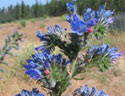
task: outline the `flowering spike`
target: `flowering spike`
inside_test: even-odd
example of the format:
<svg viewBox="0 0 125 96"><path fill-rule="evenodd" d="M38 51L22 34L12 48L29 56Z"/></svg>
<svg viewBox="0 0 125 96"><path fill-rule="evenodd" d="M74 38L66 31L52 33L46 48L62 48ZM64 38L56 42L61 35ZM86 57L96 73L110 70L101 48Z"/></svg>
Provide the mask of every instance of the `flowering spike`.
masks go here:
<svg viewBox="0 0 125 96"><path fill-rule="evenodd" d="M96 88L94 87L92 87L92 93L91 91L90 96L94 96L96 92Z"/></svg>
<svg viewBox="0 0 125 96"><path fill-rule="evenodd" d="M103 92L105 91L101 90L97 92L96 93L96 88L94 87L92 87L92 91L90 93L90 89L88 85L85 85L85 89L83 89L82 85L79 89L78 87L74 92L75 96L110 96L107 94Z"/></svg>
<svg viewBox="0 0 125 96"><path fill-rule="evenodd" d="M17 96L46 96L44 94L40 92L35 88L33 88L31 92L23 89L21 93L16 95Z"/></svg>
<svg viewBox="0 0 125 96"><path fill-rule="evenodd" d="M30 70L26 70L26 74L30 75L31 79L37 79L37 80L41 79L42 72L40 70L36 69L28 69Z"/></svg>
<svg viewBox="0 0 125 96"><path fill-rule="evenodd" d="M50 67L50 63L47 61L45 61L43 65L44 68L47 69Z"/></svg>
<svg viewBox="0 0 125 96"><path fill-rule="evenodd" d="M67 9L71 14L76 14L77 9L77 5L75 5L73 1L70 3L66 3Z"/></svg>

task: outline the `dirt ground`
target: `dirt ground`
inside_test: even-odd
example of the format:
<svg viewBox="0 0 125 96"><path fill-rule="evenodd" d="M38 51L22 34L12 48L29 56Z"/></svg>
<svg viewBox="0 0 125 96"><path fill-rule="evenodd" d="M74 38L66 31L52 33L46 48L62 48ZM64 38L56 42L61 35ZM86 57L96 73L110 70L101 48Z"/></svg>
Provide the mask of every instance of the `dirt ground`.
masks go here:
<svg viewBox="0 0 125 96"><path fill-rule="evenodd" d="M86 78L83 80L72 80L72 84L66 91L63 95L64 96L68 93L69 94L74 90L82 85L84 87L87 83L90 87L95 86L98 90L102 89L111 96L125 96L125 59L124 55L123 55L124 56L120 58L117 63L110 71L104 72L103 73L98 71L93 68L90 72L83 74L80 75ZM43 20L39 20L34 23L30 22L32 21L27 21L27 23L26 27L21 27L20 23L19 22L15 22L1 25L2 26L0 29L0 41L1 45L0 48L4 45L4 41L8 34L11 34L16 30L24 34L23 40L24 38L24 45L28 44L29 42L33 42L36 44L40 44L40 42L38 38L36 37L36 33L39 29L40 30L43 32L47 32L47 27L50 25L55 26L53 25L57 24L61 25L64 28L68 28L68 30L70 29L70 25L66 22L61 20L60 19L59 17L53 18L54 17ZM48 96L45 91L46 90L41 89L41 87L33 81L29 80L23 80L20 76L19 74L25 74L25 72L21 73L19 71L21 70L17 70L17 73L14 73L14 75L12 78L4 79L0 81L0 96L15 96L15 94L20 93L22 89L25 89L30 90L33 88L37 88L47 95ZM118 45L120 49L125 55L125 37L124 39L125 34L121 34L123 35L117 35L111 36L111 39L115 40L117 45ZM13 63L13 60L9 59L9 56L6 60L10 62L8 63ZM45 24L45 27L43 28L40 27L41 24ZM15 66L16 66L16 64L10 64L8 65ZM2 75L3 77L3 72ZM121 41L122 39L122 43ZM1 73L0 75L1 77Z"/></svg>

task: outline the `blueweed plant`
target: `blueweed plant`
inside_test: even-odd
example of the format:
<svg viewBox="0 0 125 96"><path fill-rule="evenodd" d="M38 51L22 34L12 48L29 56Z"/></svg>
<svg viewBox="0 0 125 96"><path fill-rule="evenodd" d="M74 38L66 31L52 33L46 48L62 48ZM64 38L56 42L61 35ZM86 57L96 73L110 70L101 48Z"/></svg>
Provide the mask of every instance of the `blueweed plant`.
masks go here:
<svg viewBox="0 0 125 96"><path fill-rule="evenodd" d="M25 65L26 73L28 75L30 75L31 79L36 79L41 85L43 87L48 89L48 93L52 96L61 96L62 94L71 83L70 80L72 79L78 74L82 71L86 69L87 65L91 65L91 63L89 59L88 53L87 51L84 55L83 51L87 48L88 48L89 43L92 38L92 36L95 36L97 40L103 39L104 35L105 37L108 31L108 27L113 23L114 19L112 16L115 13L110 10L106 10L104 6L102 5L97 11L90 9L92 8L85 9L84 14L82 20L80 17L77 13L77 5L75 5L73 1L70 3L66 3L67 8L70 13L66 16L67 23L68 21L71 26L71 32L65 32L68 30L65 28L63 28L58 25L55 25L55 27L49 26L48 29L48 33L41 33L39 30L37 33L37 37L42 41L42 45L39 46L34 49L39 53L32 55L32 59L28 59L27 62L28 64ZM55 47L57 47L64 53L63 57L62 54L52 54L55 49ZM114 54L115 50L116 49L112 49L111 53L108 58L113 58L112 53ZM106 46L108 45L102 45L102 47ZM99 54L99 55L103 54L103 52ZM103 51L103 50L104 49L100 50ZM102 96L104 95L99 95Z"/></svg>
<svg viewBox="0 0 125 96"><path fill-rule="evenodd" d="M11 51L13 49L17 49L18 51L19 47L18 41L22 41L22 38L23 34L16 31L17 32L12 33L14 34L8 35L8 36L5 41L5 44L1 50L0 48L0 64L3 64L1 63L6 64L8 63L3 61L5 60L4 59L6 55L8 55L12 56L13 55Z"/></svg>
<svg viewBox="0 0 125 96"><path fill-rule="evenodd" d="M17 96L46 96L44 94L40 92L35 88L33 88L31 92L26 90L22 90L22 92L21 93L16 95Z"/></svg>
<svg viewBox="0 0 125 96"><path fill-rule="evenodd" d="M91 92L90 89L88 85L87 86L86 84L84 89L83 86L80 86L80 88L78 88L73 92L73 96L110 96L103 91L104 90L97 91L95 87L92 87L92 88Z"/></svg>
<svg viewBox="0 0 125 96"><path fill-rule="evenodd" d="M8 35L8 36L5 40L5 44L2 48L1 50L0 48L0 64L4 64L8 65L8 63L4 61L5 57L8 55L13 56L13 53L10 51L13 49L17 49L18 50L19 49L19 45L18 41L22 41L22 38L23 34L16 31L17 32L12 33L14 34ZM4 72L6 71L2 68L0 68L0 71Z"/></svg>

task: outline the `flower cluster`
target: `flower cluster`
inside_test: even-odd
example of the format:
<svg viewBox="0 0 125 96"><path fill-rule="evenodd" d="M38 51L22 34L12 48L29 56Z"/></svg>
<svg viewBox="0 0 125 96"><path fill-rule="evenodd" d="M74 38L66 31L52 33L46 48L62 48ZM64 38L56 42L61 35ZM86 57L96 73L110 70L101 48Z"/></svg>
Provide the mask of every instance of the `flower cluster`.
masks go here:
<svg viewBox="0 0 125 96"><path fill-rule="evenodd" d="M97 29L96 28L98 27L94 28L93 27L99 24L96 24L100 22L100 21L104 21L102 22L104 25L104 27L108 26L113 23L114 19L113 17L110 17L115 13L109 10L105 10L104 6L102 5L99 10L96 11L91 9L92 8L89 8L84 11L83 19L83 21L77 13L77 7L74 3L73 1L70 3L68 3L66 4L68 11L71 13L66 16L66 20L70 23L71 27L71 32L73 33L77 33L77 35L81 35L79 36L83 35L84 32L90 33L94 31L93 29L96 29L95 31L99 30Z"/></svg>
<svg viewBox="0 0 125 96"><path fill-rule="evenodd" d="M56 46L61 47L59 48L64 49L66 45L66 43L65 45L66 41L68 41L67 37L66 34L67 36L66 30L68 29L64 28L64 29L59 26L60 25L55 25L55 26L53 29L52 26L49 26L48 29L48 33L42 33L39 31L37 32L37 36L40 40L41 42L42 40L42 45L37 47L36 49L35 47L36 51L53 51L55 47Z"/></svg>
<svg viewBox="0 0 125 96"><path fill-rule="evenodd" d="M16 95L17 96L46 96L44 94L40 92L35 88L33 88L31 92L26 90L22 90L22 92L21 93Z"/></svg>
<svg viewBox="0 0 125 96"><path fill-rule="evenodd" d="M68 63L69 65L70 61L67 61L64 57L63 59L62 54L59 53L58 55L51 54L49 50L46 49L46 52L44 49L40 54L40 52L34 55L32 55L32 59L28 59L27 62L28 64L24 66L26 70L26 74L29 75L30 75L31 79L35 79L41 83L42 83L42 86L47 89L56 91L55 95L60 94L62 94L63 90L67 90L65 89L68 87L64 87L64 89L63 89L62 85L63 86L69 86L70 82L68 81L70 80L69 75L66 69ZM58 93L57 91L58 89ZM62 82L63 81L65 82Z"/></svg>
<svg viewBox="0 0 125 96"><path fill-rule="evenodd" d="M55 55L53 54L47 53L48 51L47 52L43 51L42 53L39 53L35 55L32 55L32 59L28 59L27 62L29 64L25 65L24 66L26 70L26 74L30 75L31 79L35 79L40 80L42 76L43 77L44 75L48 75L50 74L49 70L50 72L50 67L54 65L61 66L62 66L63 69L65 69L68 63L69 65L70 61L66 61L66 59L62 57L62 54Z"/></svg>
<svg viewBox="0 0 125 96"><path fill-rule="evenodd" d="M122 56L122 52L117 52L118 48L116 46L112 48L109 47L109 45L103 43L100 47L101 48L97 47L99 46L93 45L88 49L87 54L89 56L87 56L90 61L90 64L87 66L93 66L100 67L98 68L102 71L104 71L110 68L113 64L111 63L114 63L115 65L117 58L118 58Z"/></svg>
<svg viewBox="0 0 125 96"><path fill-rule="evenodd" d="M55 26L53 29L52 26L49 26L48 29L48 33L41 33L39 30L37 33L37 37L41 39L40 40L44 42L44 44L48 45L46 44L50 45L48 44L55 42L56 43L58 42L54 41L48 42L53 38L54 38L58 41L60 39L63 41L65 41L66 37L65 39L66 31L68 29L64 28L64 29L59 26L60 25L55 25Z"/></svg>
<svg viewBox="0 0 125 96"><path fill-rule="evenodd" d="M97 92L95 87L92 87L92 91L90 93L90 89L88 85L87 86L86 84L84 89L83 86L82 86L74 91L73 94L74 92L74 96L110 96L103 91L103 90L98 91Z"/></svg>
<svg viewBox="0 0 125 96"><path fill-rule="evenodd" d="M101 55L105 56L106 58L106 56L110 58L111 60L115 60L121 56L122 56L122 52L116 52L118 49L116 46L112 48L110 48L110 46L106 44L103 43L100 47L100 48L96 45L92 45L88 50L88 55L93 55L93 58L98 56Z"/></svg>

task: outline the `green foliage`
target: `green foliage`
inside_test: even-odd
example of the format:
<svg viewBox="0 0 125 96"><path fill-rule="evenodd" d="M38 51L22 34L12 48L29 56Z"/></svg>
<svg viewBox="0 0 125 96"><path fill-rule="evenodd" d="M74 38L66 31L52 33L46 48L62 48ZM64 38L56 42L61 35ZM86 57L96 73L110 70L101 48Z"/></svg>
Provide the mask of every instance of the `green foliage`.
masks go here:
<svg viewBox="0 0 125 96"><path fill-rule="evenodd" d="M98 56L96 57L91 60L89 65L87 65L88 68L97 67L103 72L110 68L112 65L110 60L109 57L102 56Z"/></svg>
<svg viewBox="0 0 125 96"><path fill-rule="evenodd" d="M30 20L33 24L34 23L36 22L36 19L34 18Z"/></svg>
<svg viewBox="0 0 125 96"><path fill-rule="evenodd" d="M66 69L62 69L62 66L54 65L53 64L50 70L51 70L50 76L52 76L48 78L51 78L49 80L43 79L42 78L43 86L43 87L48 88L51 90L53 91L49 93L52 95L50 96L61 96L61 95L67 88L70 84L70 78L68 72L67 73Z"/></svg>
<svg viewBox="0 0 125 96"><path fill-rule="evenodd" d="M20 24L22 27L26 27L26 20L22 20L21 19Z"/></svg>
<svg viewBox="0 0 125 96"><path fill-rule="evenodd" d="M0 51L0 64L3 63L3 64L7 64L8 63L4 62L4 59L6 55L8 55L12 56L13 55L11 51L11 49L18 49L19 47L18 40L19 42L22 38L23 34L21 34L16 31L17 32L12 33L14 34L8 35L8 36L5 41L5 45L3 47Z"/></svg>
<svg viewBox="0 0 125 96"><path fill-rule="evenodd" d="M105 24L104 20L100 20L100 21L95 27L94 25L94 30L95 30L94 34L97 39L102 39L107 33L108 27L106 23Z"/></svg>

